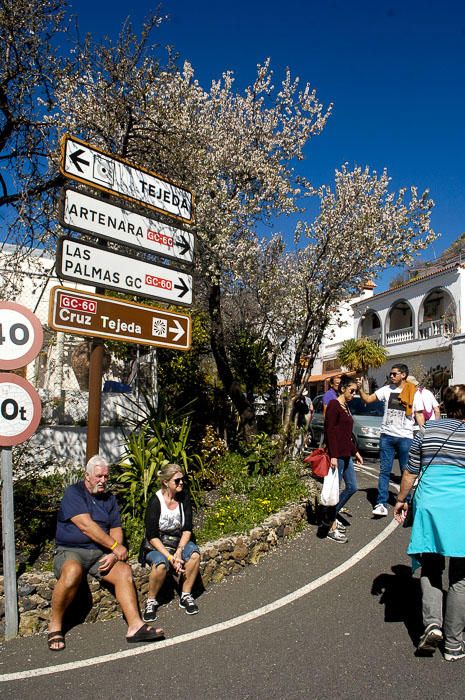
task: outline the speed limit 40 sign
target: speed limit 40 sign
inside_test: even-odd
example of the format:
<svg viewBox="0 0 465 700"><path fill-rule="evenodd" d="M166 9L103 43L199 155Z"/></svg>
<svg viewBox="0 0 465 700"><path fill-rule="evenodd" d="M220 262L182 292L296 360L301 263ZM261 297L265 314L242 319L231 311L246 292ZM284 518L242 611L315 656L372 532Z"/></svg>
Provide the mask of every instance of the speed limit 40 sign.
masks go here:
<svg viewBox="0 0 465 700"><path fill-rule="evenodd" d="M27 308L17 303L2 301L0 305L0 369L7 370L20 368L30 363L38 355L43 343L43 333L42 326L38 318Z"/></svg>

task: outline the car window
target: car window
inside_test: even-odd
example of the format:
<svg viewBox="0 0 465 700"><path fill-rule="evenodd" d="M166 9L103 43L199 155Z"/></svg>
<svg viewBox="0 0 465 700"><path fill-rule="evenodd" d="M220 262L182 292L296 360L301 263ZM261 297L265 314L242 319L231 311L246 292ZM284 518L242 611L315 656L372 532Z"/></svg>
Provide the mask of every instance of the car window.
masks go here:
<svg viewBox="0 0 465 700"><path fill-rule="evenodd" d="M378 416L382 417L384 413L384 402L380 401L376 401L368 404L364 403L360 397L354 397L350 403L350 410L353 415Z"/></svg>

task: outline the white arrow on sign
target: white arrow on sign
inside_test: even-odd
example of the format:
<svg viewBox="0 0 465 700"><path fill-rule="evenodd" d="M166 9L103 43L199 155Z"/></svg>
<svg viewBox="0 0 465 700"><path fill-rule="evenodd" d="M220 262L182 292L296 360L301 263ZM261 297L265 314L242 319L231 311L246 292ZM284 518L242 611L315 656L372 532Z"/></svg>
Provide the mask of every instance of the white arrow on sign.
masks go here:
<svg viewBox="0 0 465 700"><path fill-rule="evenodd" d="M184 329L179 322L175 319L173 321L175 325L175 327L169 327L169 332L174 333L176 334L173 339L174 342L177 342L185 333Z"/></svg>
<svg viewBox="0 0 465 700"><path fill-rule="evenodd" d="M116 241L126 245L185 262L192 263L194 254L194 234L157 221L153 219L133 212L72 189L65 189L60 209L60 220L63 225L79 232L91 232L102 238Z"/></svg>
<svg viewBox="0 0 465 700"><path fill-rule="evenodd" d="M57 273L58 277L92 286L119 291L181 305L192 305L192 291L193 281L192 276L179 271L132 258L91 244L64 237L59 240L57 251Z"/></svg>
<svg viewBox="0 0 465 700"><path fill-rule="evenodd" d="M77 138L67 135L62 138L61 147L60 171L65 176L104 191L134 202L141 203L148 207L187 222L193 222L193 194L188 190L181 187L157 174L135 166L121 158L84 142Z"/></svg>

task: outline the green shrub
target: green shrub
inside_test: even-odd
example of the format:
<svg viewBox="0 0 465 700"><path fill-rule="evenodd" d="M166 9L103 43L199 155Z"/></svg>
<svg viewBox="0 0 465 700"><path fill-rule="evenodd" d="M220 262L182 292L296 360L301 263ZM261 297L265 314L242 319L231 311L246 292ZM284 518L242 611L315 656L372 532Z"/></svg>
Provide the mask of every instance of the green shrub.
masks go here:
<svg viewBox="0 0 465 700"><path fill-rule="evenodd" d="M266 476L247 477L247 472L242 471L247 467L244 458L238 460L236 455L234 459L223 459L227 466L236 468L223 483L221 497L207 513L203 525L196 535L199 542L209 541L230 534L245 532L254 526L261 523L271 514L279 510L288 503L297 501L305 496L306 488L299 477L296 466L291 463L284 463L277 473Z"/></svg>

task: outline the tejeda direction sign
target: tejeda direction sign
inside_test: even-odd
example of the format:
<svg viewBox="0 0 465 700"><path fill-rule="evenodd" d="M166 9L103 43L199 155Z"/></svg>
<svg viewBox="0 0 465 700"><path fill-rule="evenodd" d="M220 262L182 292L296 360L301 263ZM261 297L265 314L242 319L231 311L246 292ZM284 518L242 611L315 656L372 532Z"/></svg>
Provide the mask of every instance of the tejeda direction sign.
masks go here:
<svg viewBox="0 0 465 700"><path fill-rule="evenodd" d="M193 194L160 175L135 166L120 157L102 150L74 137L67 135L62 138L61 147L60 170L64 176L131 201L140 203L147 207L186 222L193 222Z"/></svg>

